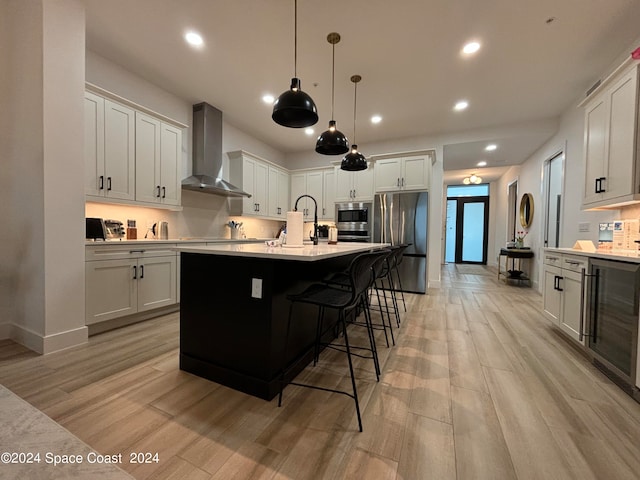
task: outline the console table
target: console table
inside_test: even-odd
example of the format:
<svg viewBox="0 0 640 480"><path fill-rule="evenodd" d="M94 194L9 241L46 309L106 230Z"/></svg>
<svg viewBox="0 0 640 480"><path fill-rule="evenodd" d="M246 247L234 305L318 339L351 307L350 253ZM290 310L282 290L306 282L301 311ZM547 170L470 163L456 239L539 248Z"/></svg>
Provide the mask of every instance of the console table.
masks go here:
<svg viewBox="0 0 640 480"><path fill-rule="evenodd" d="M498 258L498 280L501 280L501 275L504 279L505 283L509 283L509 281L526 282L531 286L531 280L529 276L530 268L530 261L534 256L532 249L505 248L501 248ZM504 256L504 270L502 270L502 260ZM511 267L509 270L509 260L511 260ZM526 271L524 268L526 265Z"/></svg>

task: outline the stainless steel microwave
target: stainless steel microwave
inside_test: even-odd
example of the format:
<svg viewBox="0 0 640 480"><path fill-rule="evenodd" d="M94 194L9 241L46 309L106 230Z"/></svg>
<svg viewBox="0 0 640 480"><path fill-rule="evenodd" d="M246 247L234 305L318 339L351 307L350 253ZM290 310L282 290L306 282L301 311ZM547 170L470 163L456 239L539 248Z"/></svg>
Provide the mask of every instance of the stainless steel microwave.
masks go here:
<svg viewBox="0 0 640 480"><path fill-rule="evenodd" d="M348 203L337 203L335 207L335 221L338 232L338 241L349 242L372 242L371 230L373 225L372 212L372 204L363 202L350 202Z"/></svg>

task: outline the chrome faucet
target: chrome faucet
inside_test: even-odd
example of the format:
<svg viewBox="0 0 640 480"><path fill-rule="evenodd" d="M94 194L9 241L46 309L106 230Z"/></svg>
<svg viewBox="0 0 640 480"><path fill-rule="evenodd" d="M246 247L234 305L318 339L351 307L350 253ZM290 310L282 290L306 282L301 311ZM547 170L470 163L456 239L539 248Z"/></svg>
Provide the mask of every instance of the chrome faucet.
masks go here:
<svg viewBox="0 0 640 480"><path fill-rule="evenodd" d="M294 211L298 211L297 210L298 201L303 198L307 197L313 200L315 206L314 213L314 235L312 239L313 241L313 245L318 245L318 208L317 203L314 197L305 194L298 197L296 200L294 207Z"/></svg>

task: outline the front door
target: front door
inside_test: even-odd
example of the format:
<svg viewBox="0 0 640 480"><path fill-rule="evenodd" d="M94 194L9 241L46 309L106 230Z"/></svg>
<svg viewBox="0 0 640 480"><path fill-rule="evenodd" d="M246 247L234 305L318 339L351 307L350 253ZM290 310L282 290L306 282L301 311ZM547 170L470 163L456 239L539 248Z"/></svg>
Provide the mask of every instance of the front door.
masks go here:
<svg viewBox="0 0 640 480"><path fill-rule="evenodd" d="M446 261L457 263L486 264L487 260L488 226L488 196L474 197L447 198L446 255Z"/></svg>

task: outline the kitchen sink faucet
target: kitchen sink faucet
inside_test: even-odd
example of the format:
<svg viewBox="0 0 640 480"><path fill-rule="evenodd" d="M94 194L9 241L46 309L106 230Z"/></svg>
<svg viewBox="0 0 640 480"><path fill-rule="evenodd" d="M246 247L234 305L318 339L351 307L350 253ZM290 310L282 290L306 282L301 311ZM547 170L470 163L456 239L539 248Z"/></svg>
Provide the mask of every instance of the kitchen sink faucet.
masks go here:
<svg viewBox="0 0 640 480"><path fill-rule="evenodd" d="M303 198L307 197L313 200L315 206L314 213L314 235L312 239L314 245L318 245L318 209L317 202L314 197L305 194L298 197L296 200L294 207L294 211L298 211L297 210L298 201Z"/></svg>

